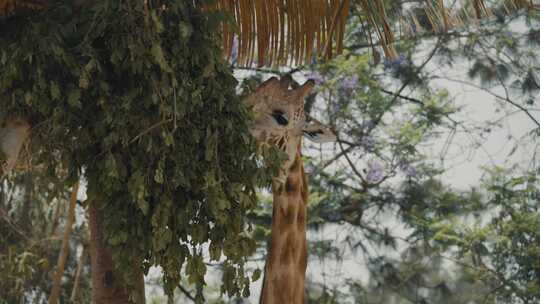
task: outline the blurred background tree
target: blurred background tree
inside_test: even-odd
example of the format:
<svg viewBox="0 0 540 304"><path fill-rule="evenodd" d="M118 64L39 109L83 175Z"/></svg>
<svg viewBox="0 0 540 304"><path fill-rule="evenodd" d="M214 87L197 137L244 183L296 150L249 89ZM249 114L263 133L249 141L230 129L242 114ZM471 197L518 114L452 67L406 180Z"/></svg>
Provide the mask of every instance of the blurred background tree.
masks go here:
<svg viewBox="0 0 540 304"><path fill-rule="evenodd" d="M0 270L2 274L0 285L0 303L41 303L46 302L53 287L52 275L56 269L68 216L68 208L70 204L70 193L65 191L65 181L60 178L53 180L40 174L27 172L12 175L10 179L3 181L0 199L0 245ZM83 208L80 201L76 201L75 216L75 225L68 239L69 253L64 268L59 297L63 302L88 303L90 298L90 272L88 250L88 231Z"/></svg>

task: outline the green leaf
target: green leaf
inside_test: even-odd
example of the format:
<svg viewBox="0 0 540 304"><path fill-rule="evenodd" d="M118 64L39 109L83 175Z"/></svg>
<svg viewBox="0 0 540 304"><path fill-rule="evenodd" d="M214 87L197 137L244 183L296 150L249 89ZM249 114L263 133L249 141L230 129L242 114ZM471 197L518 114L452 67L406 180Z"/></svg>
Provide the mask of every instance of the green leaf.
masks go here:
<svg viewBox="0 0 540 304"><path fill-rule="evenodd" d="M149 207L149 203L144 199L138 199L137 201L137 205L144 215L148 215Z"/></svg>
<svg viewBox="0 0 540 304"><path fill-rule="evenodd" d="M173 73L173 72L170 66L165 58L162 47L157 42L152 46L151 51L151 53L155 62L165 71L169 73Z"/></svg>
<svg viewBox="0 0 540 304"><path fill-rule="evenodd" d="M252 281L254 282L258 280L261 276L261 271L260 269L256 269L253 273L252 277Z"/></svg>
<svg viewBox="0 0 540 304"><path fill-rule="evenodd" d="M193 30L191 25L188 23L184 22L180 22L179 25L179 34L182 40L188 40L192 34Z"/></svg>
<svg viewBox="0 0 540 304"><path fill-rule="evenodd" d="M211 260L219 261L219 260L221 257L221 244L218 243L214 241L210 243L209 250Z"/></svg>
<svg viewBox="0 0 540 304"><path fill-rule="evenodd" d="M163 136L162 134L165 144L165 145L169 147L174 145L174 138L172 133L170 132L163 132Z"/></svg>
<svg viewBox="0 0 540 304"><path fill-rule="evenodd" d="M217 201L218 210L222 211L225 210L229 209L231 206L230 202L227 200L222 198L218 198Z"/></svg>
<svg viewBox="0 0 540 304"><path fill-rule="evenodd" d="M82 105L80 100L81 96L81 91L78 89L71 89L68 94L68 96L67 101L70 106L80 109L82 108Z"/></svg>
<svg viewBox="0 0 540 304"><path fill-rule="evenodd" d="M164 180L163 170L161 168L157 168L155 171L154 179L157 183L162 184L163 184Z"/></svg>
<svg viewBox="0 0 540 304"><path fill-rule="evenodd" d="M107 175L110 177L118 178L119 176L119 174L117 168L116 161L115 157L111 154L108 154L108 155L105 160L105 168L107 171Z"/></svg>
<svg viewBox="0 0 540 304"><path fill-rule="evenodd" d="M90 85L90 81L85 73L82 73L80 78L79 79L79 88L84 89L88 89L89 85Z"/></svg>
<svg viewBox="0 0 540 304"><path fill-rule="evenodd" d="M51 81L50 86L50 90L51 98L54 100L59 100L61 95L60 92L60 90L57 83L53 81Z"/></svg>

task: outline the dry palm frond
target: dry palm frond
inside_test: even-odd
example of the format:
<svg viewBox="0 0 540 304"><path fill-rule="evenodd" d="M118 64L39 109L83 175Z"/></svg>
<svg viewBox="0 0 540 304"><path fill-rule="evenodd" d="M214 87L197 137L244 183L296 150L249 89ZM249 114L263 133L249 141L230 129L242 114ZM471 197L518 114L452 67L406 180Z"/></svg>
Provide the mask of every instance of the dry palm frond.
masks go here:
<svg viewBox="0 0 540 304"><path fill-rule="evenodd" d="M444 32L470 24L477 24L482 20L488 19L494 15L493 11L498 10L507 15L522 9L530 10L540 8L528 0L509 0L503 1L498 7L491 7L487 6L485 1L477 0L461 1L461 5L456 6L456 8L451 9L444 6L443 0L438 0L438 7L434 7L430 1L426 1L423 11L423 16L426 20L425 25L429 26L421 26L418 15L414 13L410 13L407 17L403 18L400 22L405 29L404 33L409 36L413 36L428 29L434 32Z"/></svg>
<svg viewBox="0 0 540 304"><path fill-rule="evenodd" d="M47 0L0 0L0 17L10 15L21 9L40 9L46 4Z"/></svg>
<svg viewBox="0 0 540 304"><path fill-rule="evenodd" d="M502 1L502 4L496 7L489 7L485 0L462 0L460 5L458 5L453 9L446 7L443 0L432 1L427 0L420 6L416 6L414 11L407 14L399 18L398 22L403 33L407 36L414 36L426 31L426 29L436 32L445 32L469 24L475 24L494 15L492 11L496 9L500 11L503 7L503 14L511 14L521 9L534 10L540 9L539 5L534 3L530 0L508 0ZM366 19L379 37L379 43L383 49L386 57L392 59L396 58L397 54L393 45L394 37L388 25L386 13L382 4L383 0L356 0L365 15Z"/></svg>
<svg viewBox="0 0 540 304"><path fill-rule="evenodd" d="M386 13L383 0L356 0L362 9L370 25L375 29L386 57L392 59L397 57L397 53L393 45L395 39L393 31L391 29Z"/></svg>
<svg viewBox="0 0 540 304"><path fill-rule="evenodd" d="M237 31L233 31L230 24L222 25L223 49L228 56L233 52L238 52L237 64L241 66L250 66L255 62L259 65L280 65L309 63L315 55L327 58L331 57L333 52L340 53L343 47L342 43L349 9L349 0L218 0L215 8L229 13L235 20ZM239 46L237 50L232 50L235 45Z"/></svg>

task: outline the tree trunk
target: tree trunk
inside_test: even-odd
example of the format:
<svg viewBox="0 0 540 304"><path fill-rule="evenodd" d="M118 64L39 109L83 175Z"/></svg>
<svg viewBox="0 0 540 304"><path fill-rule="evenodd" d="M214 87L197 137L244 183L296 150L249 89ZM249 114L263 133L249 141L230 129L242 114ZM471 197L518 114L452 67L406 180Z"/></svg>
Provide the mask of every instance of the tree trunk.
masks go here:
<svg viewBox="0 0 540 304"><path fill-rule="evenodd" d="M89 215L90 237L90 249L92 276L92 302L98 304L111 304L130 303L129 298L129 293L122 280L122 276L115 272L112 257L104 243L103 234L104 236L103 223L103 212L96 206L95 202L90 202L88 207ZM144 279L142 271L139 271L136 287L138 292L137 299L131 300L140 303L145 303L144 290Z"/></svg>

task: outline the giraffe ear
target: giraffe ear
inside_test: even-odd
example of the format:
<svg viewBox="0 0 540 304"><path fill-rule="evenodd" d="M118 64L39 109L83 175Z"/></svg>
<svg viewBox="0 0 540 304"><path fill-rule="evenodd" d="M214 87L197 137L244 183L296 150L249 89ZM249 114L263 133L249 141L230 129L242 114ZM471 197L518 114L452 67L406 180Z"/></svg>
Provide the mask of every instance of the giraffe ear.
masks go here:
<svg viewBox="0 0 540 304"><path fill-rule="evenodd" d="M312 90L315 86L315 83L312 79L308 80L302 85L295 89L294 90L297 97L298 98L302 99L302 103L303 102L303 98L312 91Z"/></svg>
<svg viewBox="0 0 540 304"><path fill-rule="evenodd" d="M312 141L316 143L320 143L335 142L337 139L335 134L329 127L314 119L308 116L305 124L302 130L305 137Z"/></svg>
<svg viewBox="0 0 540 304"><path fill-rule="evenodd" d="M271 77L258 86L253 93L245 97L243 101L245 105L249 108L251 108L260 102L261 95L268 94L269 94L270 91L274 90L280 86L280 81L275 77Z"/></svg>
<svg viewBox="0 0 540 304"><path fill-rule="evenodd" d="M258 87L256 91L265 90L265 89L274 88L278 87L280 85L280 81L275 77L271 77L265 81Z"/></svg>

